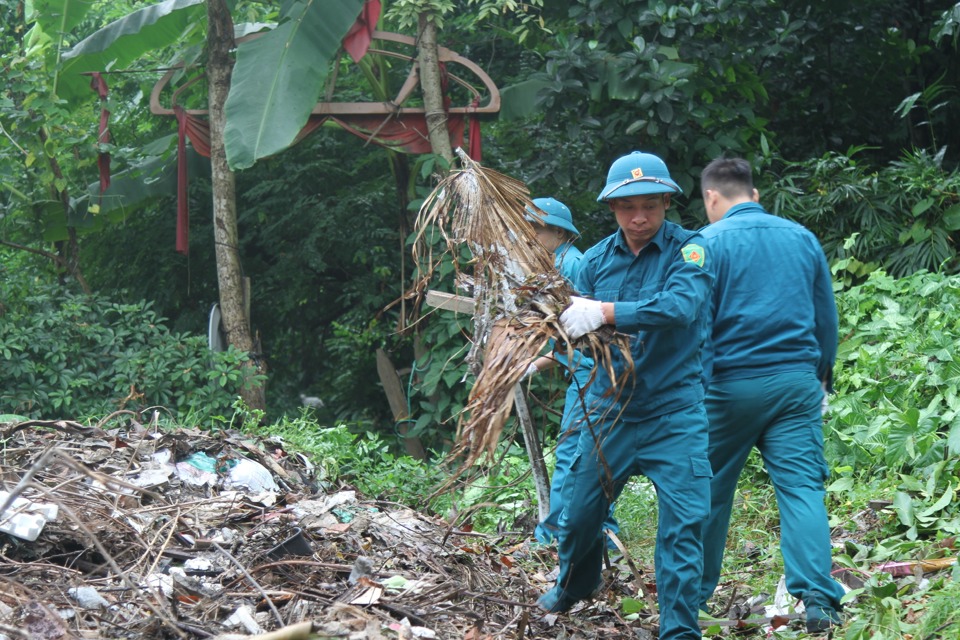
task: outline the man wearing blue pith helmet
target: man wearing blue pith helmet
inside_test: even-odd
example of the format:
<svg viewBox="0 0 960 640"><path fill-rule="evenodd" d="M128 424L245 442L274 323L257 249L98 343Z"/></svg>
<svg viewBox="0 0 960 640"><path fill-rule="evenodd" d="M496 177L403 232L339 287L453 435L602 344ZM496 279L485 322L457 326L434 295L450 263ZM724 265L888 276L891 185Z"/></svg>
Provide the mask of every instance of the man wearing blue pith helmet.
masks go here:
<svg viewBox="0 0 960 640"><path fill-rule="evenodd" d="M566 506L563 501L562 488L576 453L579 433L585 413L584 393L590 380L593 361L576 351L572 362L565 351L556 351L540 357L528 366L524 379L534 375L540 371L552 368L558 364L563 367L570 381L565 397L557 445L555 451L556 465L551 479L550 498L550 509L547 517L536 526L535 537L539 543L548 544L556 537L560 515ZM529 211L528 219L534 222L538 240L545 248L553 253L555 258L554 266L573 286L575 283L583 254L572 242L581 234L573 222L572 214L567 206L554 198L538 198L531 201L535 209ZM618 533L620 528L613 516L613 507L602 528Z"/></svg>
<svg viewBox="0 0 960 640"><path fill-rule="evenodd" d="M601 587L602 544L598 534L610 505L633 475L648 476L658 492L658 518L655 559L660 621L659 640L692 640L701 638L698 622L699 593L703 562L701 529L709 509L711 472L707 456L707 432L700 351L705 334L712 275L704 268L709 259L700 236L664 219L673 194L682 193L661 158L648 153L634 152L616 160L608 171L606 185L598 197L614 214L620 229L585 252L575 287L584 297L575 297L560 317L564 330L573 339L607 324L630 336L634 372L619 389L602 370L587 391L589 424L582 428L576 458L563 489L565 503L578 505L561 515L558 551L560 565L557 584L537 601L541 609L560 613L596 593ZM627 367L622 357L614 354L614 372L619 375Z"/></svg>

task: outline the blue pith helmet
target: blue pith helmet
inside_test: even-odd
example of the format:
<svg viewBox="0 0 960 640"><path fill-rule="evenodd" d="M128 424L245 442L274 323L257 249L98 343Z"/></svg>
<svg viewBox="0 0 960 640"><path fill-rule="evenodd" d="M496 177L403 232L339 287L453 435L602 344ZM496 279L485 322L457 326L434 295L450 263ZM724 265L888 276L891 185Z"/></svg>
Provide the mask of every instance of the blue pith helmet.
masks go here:
<svg viewBox="0 0 960 640"><path fill-rule="evenodd" d="M661 193L682 193L681 189L671 177L665 162L655 155L638 151L635 151L616 160L611 166L607 175L607 182L596 201L601 202L614 198Z"/></svg>
<svg viewBox="0 0 960 640"><path fill-rule="evenodd" d="M579 236L581 234L574 225L572 221L572 215L568 207L564 204L553 198L538 198L531 201L533 205L541 211L532 211L528 206L527 211L541 220L544 224L560 228ZM529 220L532 217L527 216Z"/></svg>

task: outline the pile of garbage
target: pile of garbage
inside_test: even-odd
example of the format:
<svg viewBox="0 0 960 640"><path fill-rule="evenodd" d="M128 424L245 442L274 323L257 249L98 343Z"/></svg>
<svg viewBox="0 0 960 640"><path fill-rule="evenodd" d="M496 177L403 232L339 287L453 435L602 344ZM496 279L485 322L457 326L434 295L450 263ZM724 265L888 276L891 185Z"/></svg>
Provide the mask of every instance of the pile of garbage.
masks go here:
<svg viewBox="0 0 960 640"><path fill-rule="evenodd" d="M443 521L394 505L365 500L348 486L333 487L317 481L318 471L307 457L286 451L281 441L254 439L239 433L190 430L166 431L132 422L110 431L63 420L1 424L3 489L0 498L0 638L44 640L67 638L308 638L493 638L539 617L531 604L544 589L555 558L502 538L453 529Z"/></svg>
<svg viewBox="0 0 960 640"><path fill-rule="evenodd" d="M576 607L569 615L544 615L534 606L538 596L551 586L556 566L556 548L533 545L524 532L486 534L456 529L442 519L392 503L367 499L350 486L331 484L325 471L277 439L255 438L235 431L167 430L129 420L121 427L106 430L70 420L0 423L0 474L0 640L36 640L137 638L297 640L301 638L490 640L504 638L656 638L657 620L652 568L634 561L616 537L620 552L606 559L603 597ZM757 595L735 578L720 583L718 617L701 623L728 633L770 635L773 630L801 625L802 605L779 585L776 596ZM896 576L939 570L957 562L954 556L936 561L887 563L875 569ZM837 569L836 578L854 588L863 586L859 571ZM880 511L867 508L857 529L870 530Z"/></svg>

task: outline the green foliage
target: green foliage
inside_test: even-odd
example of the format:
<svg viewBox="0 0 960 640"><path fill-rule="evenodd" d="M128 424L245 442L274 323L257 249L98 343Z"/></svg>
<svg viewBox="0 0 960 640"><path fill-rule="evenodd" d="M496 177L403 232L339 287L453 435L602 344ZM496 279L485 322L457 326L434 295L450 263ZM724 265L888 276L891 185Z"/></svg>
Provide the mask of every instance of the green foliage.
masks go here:
<svg viewBox="0 0 960 640"><path fill-rule="evenodd" d="M395 0L390 3L386 16L401 29L417 31L419 18L422 14L428 20L436 23L438 28L443 28L445 16L454 10L455 4L453 0Z"/></svg>
<svg viewBox="0 0 960 640"><path fill-rule="evenodd" d="M397 456L392 451L392 443L376 433L365 431L362 426L342 424L334 426L322 426L305 413L298 417L286 416L268 427L251 427L252 432L283 440L293 449L308 454L319 469L316 477L328 488L337 483L348 483L353 485L367 497L409 504L420 503L442 479L442 470L438 467L427 465L407 456ZM244 422L255 426L258 421Z"/></svg>
<svg viewBox="0 0 960 640"><path fill-rule="evenodd" d="M904 596L909 596L912 585L902 586L888 575L881 573L869 577L864 587L847 595L849 599L858 598L857 615L846 630L844 636L845 640L859 640L863 639L886 640L900 639L915 631L916 625L903 620Z"/></svg>
<svg viewBox="0 0 960 640"><path fill-rule="evenodd" d="M827 446L828 459L836 467L854 468L860 477L893 476L900 480L892 503L904 535L911 540L941 532L948 534L960 532L960 513L954 499L960 480L960 391L960 361L957 357L960 327L955 309L960 283L958 276L941 276L922 273L896 280L883 272L876 272L863 283L838 295L841 340L835 384L837 395L829 415Z"/></svg>
<svg viewBox="0 0 960 640"><path fill-rule="evenodd" d="M332 427L323 427L307 416L285 417L270 426L257 426L257 420L244 421L251 432L283 440L293 449L308 454L318 469L317 477L325 488L344 483L352 485L367 498L404 504L426 513L446 517L458 527L471 526L477 530L491 533L529 514L531 489L526 455L515 447L505 447L504 455L499 462L481 467L470 485L458 491L432 495L448 476L449 469L434 462L420 461L405 455L396 455L391 442L379 434L367 431L362 426L342 424Z"/></svg>
<svg viewBox="0 0 960 640"><path fill-rule="evenodd" d="M879 0L810 3L772 3L761 30L773 27L772 14L781 13L797 26L792 43L780 51L775 63L769 57L764 60L764 76L770 95L770 118L779 151L791 158L818 157L829 151L842 151L854 145L869 145L878 162L893 157L910 148L938 148L928 134L931 130L924 123L931 115L918 110L905 119L892 119L892 115L905 96L922 91L944 72L946 85L957 85L957 57L946 41L939 42L933 28L947 4L914 5ZM957 127L944 112L934 114L934 124L943 138ZM895 76L902 82L886 82Z"/></svg>
<svg viewBox="0 0 960 640"><path fill-rule="evenodd" d="M516 0L467 0L467 7L470 13L464 15L458 23L458 27L465 23L471 28L477 29L480 24L487 28L491 23L506 32L519 43L523 43L534 31L541 31L549 33L541 12L544 6L544 0L530 0L526 2L520 2Z"/></svg>
<svg viewBox="0 0 960 640"><path fill-rule="evenodd" d="M561 130L567 144L592 146L591 156L564 153L542 156L534 161L532 172L563 177L569 174L568 165L582 164L583 157L591 157L591 175L579 188L598 193L607 163L618 155L638 147L658 153L668 161L673 176L687 193L693 191L698 167L722 152L752 155L766 133L767 121L757 113L768 97L758 72L757 59L744 54L762 48L771 38L754 27L768 2L673 4L636 1L601 3L584 1L569 4L568 21L554 39L542 43L539 49L545 59L544 67L529 77L544 84L538 96L547 126Z"/></svg>
<svg viewBox="0 0 960 640"><path fill-rule="evenodd" d="M148 302L124 304L110 302L102 296L75 294L53 286L11 278L0 280L0 296L6 311L0 326L0 353L5 363L0 372L0 411L34 418L103 416L119 409L139 411L152 406L165 408L177 416L189 415L202 424L226 413L244 383L242 368L246 356L234 350L211 354L203 337L170 332Z"/></svg>
<svg viewBox="0 0 960 640"><path fill-rule="evenodd" d="M922 270L955 272L959 267L956 232L960 227L960 170L943 168L943 151L935 155L922 151L911 152L883 167L876 167L863 157L863 148L851 148L845 153L828 153L821 157L799 162L787 162L772 187L773 199L765 198L772 212L801 222L817 235L831 261L842 260L838 276L844 284L858 282L877 267L896 277L903 276Z"/></svg>
<svg viewBox="0 0 960 640"><path fill-rule="evenodd" d="M50 80L53 63L48 60L53 43L39 31L24 32L25 26L9 5L0 5L0 47L3 51L4 82L0 89L0 122L3 141L0 146L0 229L6 239L30 245L40 240L64 240L67 236L68 216L75 209L71 194L77 197L85 193L87 181L78 179L82 172L93 166L95 140L91 138L92 118L88 127L81 116L51 92Z"/></svg>
<svg viewBox="0 0 960 640"><path fill-rule="evenodd" d="M844 599L846 616L849 621L837 636L846 640L908 640L912 638L953 638L956 634L956 625L960 622L957 606L960 595L960 569L955 564L950 572L929 573L922 577L919 571L899 578L882 569L883 565L876 565L878 569L866 570L861 568L891 559L900 559L930 552L915 544L884 541L873 547L847 543L850 554L835 555L835 560L844 567L854 567L855 573L863 578L863 586L850 591Z"/></svg>
<svg viewBox="0 0 960 640"><path fill-rule="evenodd" d="M405 270L396 223L408 215L398 204L388 162L374 147L364 148L355 137L335 129L319 132L283 154L260 161L251 169L237 174L238 214L241 259L246 273L252 276L251 319L254 330L259 332L269 370L268 409L272 420L287 412L297 415L300 393L319 396L338 419L366 423L379 430L392 423L389 407L377 380L375 349L383 346L401 370L414 360L408 340L397 334L398 306L385 309L404 290ZM169 318L174 331L206 332L209 308L218 300L216 266L212 250L213 234L209 179L191 179L191 251L189 259L174 252L175 220L173 202L159 199L122 224L85 239L83 256L93 288L114 292L123 301L152 300L157 313ZM150 250L139 250L144 238L156 239Z"/></svg>
<svg viewBox="0 0 960 640"><path fill-rule="evenodd" d="M231 76L229 96L225 104L226 120L224 139L228 161L233 169L249 168L259 159L275 154L289 147L297 138L321 95L328 71L343 38L354 23L363 6L362 0L328 0L321 2L305 0L285 3L278 26L257 38L240 43L237 48L237 60Z"/></svg>
<svg viewBox="0 0 960 640"><path fill-rule="evenodd" d="M457 420L464 408L473 378L466 361L470 346L469 338L473 323L472 312L461 313L424 307L418 326L420 344L410 377L407 397L410 404L410 434L435 441L434 448L441 449L452 440L456 430ZM433 275L433 289L453 293L454 256L445 253ZM420 255L440 255L446 248L439 233L428 231L421 240ZM414 280L421 278L430 266L425 259L414 274ZM415 239L412 235L408 243Z"/></svg>
<svg viewBox="0 0 960 640"><path fill-rule="evenodd" d="M953 579L947 580L939 580L927 591L930 595L929 600L916 609L920 614L920 621L918 625L916 637L923 638L949 637L960 632L960 584L958 572L954 571Z"/></svg>
<svg viewBox="0 0 960 640"><path fill-rule="evenodd" d="M205 6L201 0L166 0L133 11L111 22L87 36L63 55L64 62L57 91L60 96L75 102L87 92L88 79L83 73L93 71L106 71L112 69L127 69L140 58L154 55L175 44L184 48L197 45L204 39L200 21L205 19ZM67 0L62 4L69 4L71 0Z"/></svg>

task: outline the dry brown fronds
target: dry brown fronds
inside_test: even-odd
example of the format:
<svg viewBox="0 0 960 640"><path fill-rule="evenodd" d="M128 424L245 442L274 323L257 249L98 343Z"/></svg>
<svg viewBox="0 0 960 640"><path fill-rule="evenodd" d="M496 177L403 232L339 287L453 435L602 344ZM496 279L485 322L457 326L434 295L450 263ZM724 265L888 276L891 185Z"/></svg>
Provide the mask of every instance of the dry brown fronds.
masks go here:
<svg viewBox="0 0 960 640"><path fill-rule="evenodd" d="M443 256L433 256L431 244L424 241L429 230L438 230L445 242L445 252L458 257L464 245L470 250L472 274L455 273L458 281L472 283L474 335L467 361L476 378L465 408L458 421L457 442L451 457L464 455L462 470L473 464L485 452L492 455L514 403L513 391L529 364L540 354L551 337L572 352L574 348L588 354L615 379L610 362L610 345L618 346L629 360L629 349L623 337L608 328L570 342L558 319L575 292L553 265L553 256L538 242L533 224L527 220L527 207L534 208L526 184L480 165L458 150L463 168L452 171L427 198L418 215L414 260L426 267L425 274L413 289L413 295L422 296Z"/></svg>

